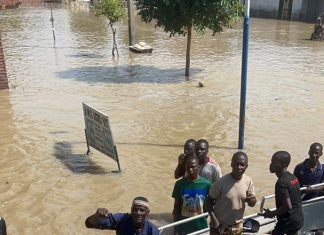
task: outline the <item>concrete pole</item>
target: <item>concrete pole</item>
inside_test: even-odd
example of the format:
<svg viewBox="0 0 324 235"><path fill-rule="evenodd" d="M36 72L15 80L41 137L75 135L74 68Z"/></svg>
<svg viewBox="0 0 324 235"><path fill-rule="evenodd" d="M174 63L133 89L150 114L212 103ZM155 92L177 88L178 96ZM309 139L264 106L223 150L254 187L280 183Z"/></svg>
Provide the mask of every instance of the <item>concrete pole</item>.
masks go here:
<svg viewBox="0 0 324 235"><path fill-rule="evenodd" d="M128 16L128 22L129 40L129 46L133 46L135 43L135 24L134 9L134 5L133 0L127 0Z"/></svg>

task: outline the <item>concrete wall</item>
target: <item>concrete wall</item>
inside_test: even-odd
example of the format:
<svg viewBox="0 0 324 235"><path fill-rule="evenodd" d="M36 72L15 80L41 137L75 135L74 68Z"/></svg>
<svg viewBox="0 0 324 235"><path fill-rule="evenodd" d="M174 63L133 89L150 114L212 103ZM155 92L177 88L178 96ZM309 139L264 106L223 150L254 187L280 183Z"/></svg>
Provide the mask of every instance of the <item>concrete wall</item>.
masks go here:
<svg viewBox="0 0 324 235"><path fill-rule="evenodd" d="M4 55L2 46L1 33L0 36L0 90L4 89L8 89L8 82L6 68Z"/></svg>
<svg viewBox="0 0 324 235"><path fill-rule="evenodd" d="M59 2L63 2L60 0L17 0L15 1L20 1L23 7L24 6L37 6L41 5L45 2L54 2L58 3Z"/></svg>
<svg viewBox="0 0 324 235"><path fill-rule="evenodd" d="M277 18L278 16L279 0L252 0L250 1L251 11L251 16L261 17L268 18Z"/></svg>
<svg viewBox="0 0 324 235"><path fill-rule="evenodd" d="M291 20L301 20L302 16L302 12L303 0L294 0L293 2L291 16Z"/></svg>
<svg viewBox="0 0 324 235"><path fill-rule="evenodd" d="M316 18L317 17L322 13L324 13L324 1L322 0L303 0L302 12L302 20L305 21L314 22Z"/></svg>
<svg viewBox="0 0 324 235"><path fill-rule="evenodd" d="M316 16L324 12L324 0L293 0L290 19L298 21L307 21L311 22L315 20ZM278 19L279 11L280 0L250 0L251 7L250 11L251 13L251 17L258 17Z"/></svg>

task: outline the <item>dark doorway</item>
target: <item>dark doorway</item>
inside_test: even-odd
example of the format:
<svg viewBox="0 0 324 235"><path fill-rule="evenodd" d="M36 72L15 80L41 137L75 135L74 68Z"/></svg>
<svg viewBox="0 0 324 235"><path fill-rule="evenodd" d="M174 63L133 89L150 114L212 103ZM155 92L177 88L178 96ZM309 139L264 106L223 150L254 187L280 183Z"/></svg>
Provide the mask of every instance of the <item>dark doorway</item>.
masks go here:
<svg viewBox="0 0 324 235"><path fill-rule="evenodd" d="M280 0L278 14L278 19L286 20L290 20L291 18L292 8L293 0Z"/></svg>

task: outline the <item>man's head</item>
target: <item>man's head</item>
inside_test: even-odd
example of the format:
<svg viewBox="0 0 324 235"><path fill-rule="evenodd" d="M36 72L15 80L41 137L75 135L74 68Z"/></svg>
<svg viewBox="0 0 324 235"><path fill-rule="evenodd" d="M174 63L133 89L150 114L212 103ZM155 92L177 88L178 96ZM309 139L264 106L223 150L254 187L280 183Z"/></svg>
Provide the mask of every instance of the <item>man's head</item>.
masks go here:
<svg viewBox="0 0 324 235"><path fill-rule="evenodd" d="M131 213L134 224L136 228L142 228L144 222L150 211L149 207L149 203L147 199L144 197L137 197L133 199L131 210Z"/></svg>
<svg viewBox="0 0 324 235"><path fill-rule="evenodd" d="M202 165L207 163L207 157L209 146L209 145L208 141L204 139L201 139L196 142L196 156L197 156L199 160L199 164Z"/></svg>
<svg viewBox="0 0 324 235"><path fill-rule="evenodd" d="M248 166L248 159L247 155L243 152L239 151L240 152L237 152L233 155L231 163L232 170L231 174L234 179L240 180L241 178Z"/></svg>
<svg viewBox="0 0 324 235"><path fill-rule="evenodd" d="M189 156L186 162L186 166L187 178L188 179L192 181L196 179L198 179L197 178L199 174L199 162L198 158L194 156Z"/></svg>
<svg viewBox="0 0 324 235"><path fill-rule="evenodd" d="M196 140L192 139L189 139L185 142L184 147L184 154L187 156L191 156L195 154L195 150Z"/></svg>
<svg viewBox="0 0 324 235"><path fill-rule="evenodd" d="M321 155L322 155L323 147L320 143L315 143L311 144L308 154L309 154L309 158L313 158L317 160L318 160Z"/></svg>
<svg viewBox="0 0 324 235"><path fill-rule="evenodd" d="M291 159L291 157L289 153L285 151L278 151L274 153L271 160L270 168L270 172L273 173L279 173L281 172L289 166Z"/></svg>

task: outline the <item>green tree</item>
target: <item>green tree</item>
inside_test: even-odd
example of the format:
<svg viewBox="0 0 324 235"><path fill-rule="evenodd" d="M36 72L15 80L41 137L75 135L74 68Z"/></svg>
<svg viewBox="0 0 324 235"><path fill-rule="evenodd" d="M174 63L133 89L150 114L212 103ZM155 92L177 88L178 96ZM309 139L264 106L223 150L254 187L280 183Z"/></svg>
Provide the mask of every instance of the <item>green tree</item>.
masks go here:
<svg viewBox="0 0 324 235"><path fill-rule="evenodd" d="M176 34L187 36L186 65L185 76L189 76L190 62L190 53L192 29L203 35L206 29L210 29L214 35L218 32L222 32L224 27L232 27L236 22L238 18L243 12L243 7L239 0L136 0L135 5L139 11L138 13L143 21L147 23L155 20L156 25L163 28L165 32L170 32L170 37Z"/></svg>
<svg viewBox="0 0 324 235"><path fill-rule="evenodd" d="M116 30L117 30L114 24L120 21L125 17L126 13L126 9L124 5L122 0L100 0L96 3L95 3L93 8L96 15L97 16L103 15L104 16L108 19L109 23L109 25L113 33L113 44L112 55L115 56L115 49L118 57L119 55L116 40Z"/></svg>

